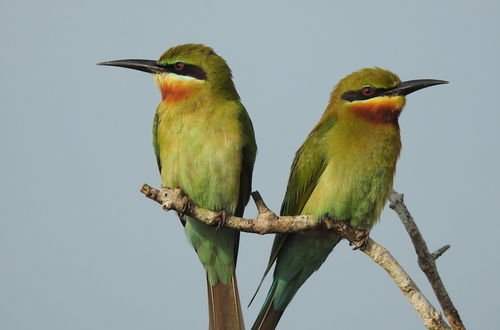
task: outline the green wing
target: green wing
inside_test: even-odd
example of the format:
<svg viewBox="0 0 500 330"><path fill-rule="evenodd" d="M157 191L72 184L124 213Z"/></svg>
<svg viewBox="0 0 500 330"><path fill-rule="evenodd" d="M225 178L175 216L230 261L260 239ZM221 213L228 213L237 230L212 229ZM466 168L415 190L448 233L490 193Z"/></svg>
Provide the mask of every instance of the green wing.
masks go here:
<svg viewBox="0 0 500 330"><path fill-rule="evenodd" d="M160 117L158 111L155 114L153 121L153 127L152 131L153 139L153 145L156 158L159 171L161 173L162 168L161 164L160 155L160 149L158 141L158 128Z"/></svg>
<svg viewBox="0 0 500 330"><path fill-rule="evenodd" d="M325 133L334 125L334 120L324 122L321 126L317 126L309 135L306 140L296 153L292 166L286 192L280 213L282 215L299 215L304 207L316 185L318 180L326 167L327 162L322 151L321 143ZM265 277L268 273L276 259L288 235L289 234L277 234L274 240L268 264L263 276L253 297L250 303L250 305L256 295Z"/></svg>
<svg viewBox="0 0 500 330"><path fill-rule="evenodd" d="M244 209L249 200L252 184L252 176L257 149L253 126L250 118L244 107L240 103L241 109L239 115L239 119L243 134L243 139L246 143L242 150L243 155L242 160L242 164L240 178L240 184L238 205L235 215L239 217L243 216Z"/></svg>
<svg viewBox="0 0 500 330"><path fill-rule="evenodd" d="M297 152L294 161L292 165L286 193L284 198L280 212L281 215L299 215L302 211L326 166L326 161L324 158L324 152L321 151L321 141L324 133L327 127L323 126L312 132Z"/></svg>
<svg viewBox="0 0 500 330"><path fill-rule="evenodd" d="M243 132L243 139L246 143L242 150L242 160L240 177L239 198L235 216L242 217L246 206L250 197L252 186L252 178L257 149L253 126L250 118L246 110L240 103L241 109L239 115L239 119L241 127L241 131ZM237 254L239 247L239 232L236 236L234 247L235 265L237 261Z"/></svg>

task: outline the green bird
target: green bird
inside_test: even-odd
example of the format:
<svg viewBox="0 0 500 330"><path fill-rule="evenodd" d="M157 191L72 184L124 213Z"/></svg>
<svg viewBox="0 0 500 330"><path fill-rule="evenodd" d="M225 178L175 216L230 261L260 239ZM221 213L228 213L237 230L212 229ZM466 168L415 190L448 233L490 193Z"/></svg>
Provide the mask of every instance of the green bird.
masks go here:
<svg viewBox="0 0 500 330"><path fill-rule="evenodd" d="M419 89L448 82L437 80L415 80L403 82L393 73L379 68L367 68L350 74L339 82L331 94L330 101L323 115L297 152L292 165L286 193L282 204L281 215L312 215L318 221L324 216L349 222L353 227L369 229L376 223L392 189L393 179L401 146L398 118L405 104L405 96ZM309 231L296 233L276 235L265 276L276 261L272 284L265 301L252 329L275 329L284 311L300 287L322 264L342 237L332 231Z"/></svg>
<svg viewBox="0 0 500 330"><path fill-rule="evenodd" d="M153 125L153 145L163 185L172 188L181 188L199 207L220 211L228 215L242 216L251 192L252 173L257 150L252 123L248 114L241 102L233 81L231 71L224 59L216 54L212 48L199 44L187 44L174 47L165 52L158 60L122 60L99 63L103 65L118 66L152 73L162 95L162 101L157 108ZM240 232L224 228L209 226L185 215L180 214L187 238L195 250L205 270L208 290L209 314L209 329L231 330L244 328L235 272Z"/></svg>

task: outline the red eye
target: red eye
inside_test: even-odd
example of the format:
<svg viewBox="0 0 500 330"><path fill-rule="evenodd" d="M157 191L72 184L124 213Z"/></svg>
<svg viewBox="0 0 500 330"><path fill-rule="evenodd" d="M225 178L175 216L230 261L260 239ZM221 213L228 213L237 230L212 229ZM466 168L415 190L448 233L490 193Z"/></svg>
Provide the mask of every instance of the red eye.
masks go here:
<svg viewBox="0 0 500 330"><path fill-rule="evenodd" d="M180 71L184 68L185 64L186 63L180 62L176 62L174 65L174 67L176 71Z"/></svg>
<svg viewBox="0 0 500 330"><path fill-rule="evenodd" d="M366 86L362 88L361 93L365 96L369 97L374 95L375 93L375 89L372 87L370 86Z"/></svg>

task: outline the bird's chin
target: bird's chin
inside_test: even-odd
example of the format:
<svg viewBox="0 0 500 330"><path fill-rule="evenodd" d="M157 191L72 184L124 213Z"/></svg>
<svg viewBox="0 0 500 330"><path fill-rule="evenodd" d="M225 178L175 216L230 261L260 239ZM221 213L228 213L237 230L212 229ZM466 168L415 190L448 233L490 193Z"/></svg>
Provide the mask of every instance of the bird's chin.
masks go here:
<svg viewBox="0 0 500 330"><path fill-rule="evenodd" d="M161 92L163 102L174 102L186 100L192 96L200 85L196 79L178 79L177 75L167 74L158 74L154 76L155 81Z"/></svg>
<svg viewBox="0 0 500 330"><path fill-rule="evenodd" d="M358 116L370 122L377 124L397 124L398 118L405 104L405 96L383 96L361 101L356 101L351 103L350 110Z"/></svg>

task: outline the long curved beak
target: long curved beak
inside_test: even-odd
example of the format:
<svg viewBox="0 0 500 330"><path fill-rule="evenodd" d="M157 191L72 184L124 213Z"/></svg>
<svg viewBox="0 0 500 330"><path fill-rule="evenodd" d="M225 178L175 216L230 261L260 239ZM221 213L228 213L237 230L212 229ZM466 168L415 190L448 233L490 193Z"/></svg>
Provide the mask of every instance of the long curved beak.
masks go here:
<svg viewBox="0 0 500 330"><path fill-rule="evenodd" d="M401 95L405 96L418 90L432 86L441 84L445 84L449 83L448 81L431 79L421 79L419 80L413 80L402 82L396 86L387 90L385 95Z"/></svg>
<svg viewBox="0 0 500 330"><path fill-rule="evenodd" d="M158 62L154 60L130 59L125 59L123 60L118 60L102 62L97 64L98 65L114 66L127 68L141 71L156 74L164 72L168 72L167 68L164 67L158 64Z"/></svg>

